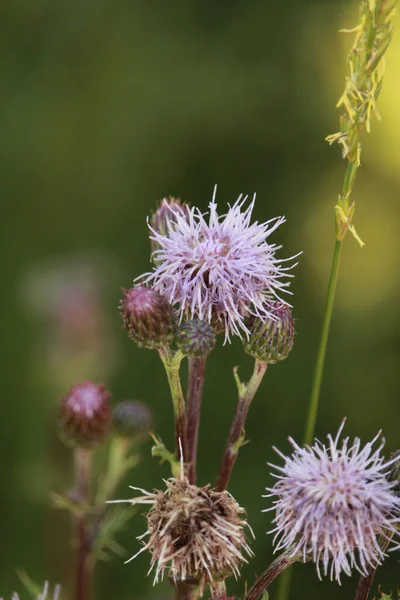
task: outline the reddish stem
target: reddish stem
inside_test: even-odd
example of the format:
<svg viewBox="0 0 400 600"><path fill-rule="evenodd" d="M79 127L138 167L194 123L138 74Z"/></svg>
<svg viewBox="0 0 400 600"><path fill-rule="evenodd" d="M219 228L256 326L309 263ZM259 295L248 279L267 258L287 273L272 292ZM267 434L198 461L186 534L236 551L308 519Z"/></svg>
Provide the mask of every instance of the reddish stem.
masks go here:
<svg viewBox="0 0 400 600"><path fill-rule="evenodd" d="M257 600L269 586L286 568L290 566L299 559L300 555L299 553L294 556L289 556L286 552L272 562L266 570L260 575L247 594L244 600Z"/></svg>
<svg viewBox="0 0 400 600"><path fill-rule="evenodd" d="M240 384L238 401L235 414L233 419L217 481L217 488L220 492L227 488L240 448L244 440L244 428L249 408L252 401L265 374L268 364L263 361L256 360L252 377L247 385Z"/></svg>
<svg viewBox="0 0 400 600"><path fill-rule="evenodd" d="M204 377L206 358L200 358L188 357L189 372L186 415L187 417L187 435L186 437L187 443L188 478L191 484L196 484L197 474L197 459L198 437L200 421L200 416L202 397L204 382Z"/></svg>
<svg viewBox="0 0 400 600"><path fill-rule="evenodd" d="M359 581L354 599L355 600L367 600L369 593L371 589L374 577L376 572L376 568L370 568L367 576L365 577L362 576ZM379 536L378 543L383 552L385 552L389 545L391 539L393 535L388 534L388 536Z"/></svg>
<svg viewBox="0 0 400 600"><path fill-rule="evenodd" d="M85 514L84 512L76 518L75 527L75 533L77 546L75 596L75 600L89 600L90 596L91 578L92 571L89 560L90 550L90 544L88 536ZM82 504L86 504L89 500L90 490L91 469L92 455L91 451L85 449L75 448L75 485L77 496Z"/></svg>

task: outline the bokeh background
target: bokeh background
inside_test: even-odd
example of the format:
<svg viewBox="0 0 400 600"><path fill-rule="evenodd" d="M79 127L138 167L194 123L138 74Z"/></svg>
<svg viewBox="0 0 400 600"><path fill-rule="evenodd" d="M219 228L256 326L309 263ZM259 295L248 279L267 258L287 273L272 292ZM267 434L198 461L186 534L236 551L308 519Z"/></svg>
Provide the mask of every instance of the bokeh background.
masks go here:
<svg viewBox="0 0 400 600"><path fill-rule="evenodd" d="M150 268L146 218L158 199L170 194L206 209L216 182L220 205L233 201L240 192L258 195L254 218L262 220L285 213L288 222L274 235L284 257L303 250L292 289L297 332L295 349L288 360L271 368L251 409L247 430L251 442L241 451L230 489L247 510L256 535L254 560L244 569L242 582L229 584L231 593L242 594L245 580L251 583L271 559L270 515L259 512L268 502L260 497L269 481L267 462L273 458L272 444L288 451L287 435L302 436L333 245L333 205L340 189L345 167L338 147L330 148L323 138L339 128L335 104L343 86L346 52L352 39L337 32L356 23L356 1L290 0L286 2L189 0L172 2L128 0L3 0L0 7L1 87L0 99L1 263L2 370L0 414L1 479L0 592L6 599L21 586L15 568L24 568L35 581L60 581L69 591L72 563L68 516L49 507L48 490L66 491L70 483L71 456L58 440L54 421L60 399L72 383L88 378L107 383L115 400L142 399L152 407L157 431L170 446L173 439L171 409L162 367L155 352L140 350L125 337L117 307L122 287L129 287L133 277ZM383 119L366 139L354 197L358 199L355 226L367 245L362 250L349 235L345 245L317 429L318 435L334 432L347 415L347 433L369 439L383 427L388 452L400 447L399 373L400 171L400 34L398 30L387 57L387 74L379 105ZM199 482L214 481L236 399L231 367L238 364L243 378L251 371L251 362L238 342L216 349L209 360L200 443ZM119 557L100 567L96 582L96 600L172 597L168 583L154 588L145 574L149 557L142 555L127 567ZM292 598L351 598L357 578L345 581L341 589L326 581L318 583L313 566L296 567ZM146 488L158 486L169 470L151 459L146 445L141 466L133 472L128 482ZM387 592L400 586L399 553L392 555L376 577ZM135 536L143 531L145 521L138 515L120 540L131 555L139 548ZM129 495L126 480L118 495Z"/></svg>

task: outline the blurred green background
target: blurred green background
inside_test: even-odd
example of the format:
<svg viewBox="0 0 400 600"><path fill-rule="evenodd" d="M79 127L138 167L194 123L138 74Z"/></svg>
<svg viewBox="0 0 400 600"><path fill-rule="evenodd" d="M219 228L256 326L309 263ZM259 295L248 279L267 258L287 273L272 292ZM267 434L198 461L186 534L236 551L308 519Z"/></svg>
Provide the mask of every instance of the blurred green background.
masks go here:
<svg viewBox="0 0 400 600"><path fill-rule="evenodd" d="M23 590L14 568L24 568L34 580L60 581L69 591L72 562L68 516L49 508L48 491L69 489L71 456L58 440L54 421L60 399L71 384L90 377L111 387L114 400L143 399L153 408L157 431L170 446L173 441L171 409L162 367L155 352L140 350L126 338L117 309L121 286L130 287L133 277L150 268L146 217L161 197L172 194L205 210L217 182L219 205L234 201L240 192L258 195L254 218L262 220L285 213L288 222L274 235L274 242L283 243L282 257L304 250L292 288L297 330L295 349L288 360L270 369L250 413L247 430L251 443L242 449L230 490L246 509L256 534L255 559L243 571L243 580L230 583L229 592L242 593L245 579L250 584L271 559L270 515L259 512L268 504L260 495L271 480L266 462L273 459L272 444L287 452L289 434L301 440L333 246L333 205L340 189L345 167L338 147L329 148L323 137L339 129L335 103L342 90L350 38L338 34L338 29L356 24L357 3L332 0L290 0L286 2L193 0L172 2L128 0L3 0L0 6L0 176L2 195L1 239L2 397L0 408L1 483L0 593L9 599L13 589ZM398 30L388 54L386 79L380 101L383 123L375 121L365 145L356 188L356 229L367 245L361 250L351 236L346 239L323 388L318 435L336 431L343 416L348 416L347 433L369 439L382 427L387 440L387 452L399 448L399 430L400 110L400 35ZM230 346L217 348L209 360L200 443L199 482L214 481L236 399L231 367L238 364L243 378L250 373L251 363L237 340ZM125 566L119 557L98 569L96 600L172 597L168 584L153 587L147 577L148 555ZM357 578L345 581L341 589L328 581L318 582L313 566L296 567L292 598L351 598ZM157 487L169 471L150 458L147 445L142 464L121 487L120 497L128 496L128 483L146 488ZM398 553L390 556L376 578L386 591L400 586ZM144 530L144 518L137 516L120 541L131 555L139 548L135 536Z"/></svg>

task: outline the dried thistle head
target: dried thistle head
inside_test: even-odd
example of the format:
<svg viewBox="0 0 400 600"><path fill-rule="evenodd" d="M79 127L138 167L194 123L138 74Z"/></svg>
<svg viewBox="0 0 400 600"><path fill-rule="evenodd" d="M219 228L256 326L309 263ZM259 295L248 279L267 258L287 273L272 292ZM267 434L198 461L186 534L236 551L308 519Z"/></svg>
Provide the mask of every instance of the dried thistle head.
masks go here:
<svg viewBox="0 0 400 600"><path fill-rule="evenodd" d="M163 578L166 570L171 579L176 583L193 577L199 582L201 595L206 583L212 583L220 579L224 579L232 574L237 578L240 565L247 561L244 555L252 556L253 552L246 541L245 528L249 526L244 511L228 491L217 492L208 485L203 487L190 484L186 477L171 478L167 481L165 490L151 493L140 490L144 495L130 500L121 500L133 504L152 504L151 508L147 514L147 531L137 539L142 540L148 536L147 542L142 541L143 547L128 562L144 551L149 550L151 557L150 571L155 567L154 584Z"/></svg>

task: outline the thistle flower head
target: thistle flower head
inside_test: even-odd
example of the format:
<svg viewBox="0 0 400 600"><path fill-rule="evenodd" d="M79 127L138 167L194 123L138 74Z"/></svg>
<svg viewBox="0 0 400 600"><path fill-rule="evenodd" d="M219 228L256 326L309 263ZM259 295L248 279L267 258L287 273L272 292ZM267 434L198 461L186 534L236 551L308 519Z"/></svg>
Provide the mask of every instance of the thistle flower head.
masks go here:
<svg viewBox="0 0 400 600"><path fill-rule="evenodd" d="M250 338L244 341L244 348L246 352L255 358L273 364L287 358L294 345L294 321L290 307L287 305L277 301L270 301L267 306L272 317L263 320L255 316L251 316L247 319L246 324L250 332Z"/></svg>
<svg viewBox="0 0 400 600"><path fill-rule="evenodd" d="M151 493L135 488L131 488L140 491L145 495L129 500L121 501L133 504L150 504L151 508L147 514L147 531L137 539L148 537L147 542L142 541L143 547L128 562L144 551L149 550L151 554L151 564L150 571L155 568L154 584L162 579L166 570L175 583L192 577L199 581L201 594L206 583L211 583L232 574L237 577L239 573L239 566L247 561L244 554L251 556L252 552L246 541L245 530L248 526L244 510L227 491L218 492L207 486L201 488L191 484L181 474L180 478L171 478L167 481L165 490Z"/></svg>
<svg viewBox="0 0 400 600"><path fill-rule="evenodd" d="M60 433L64 441L69 445L73 445L85 447L92 447L102 443L110 432L112 421L111 409L109 403L110 394L104 385L97 385L90 381L87 381L72 387L62 401L61 406L59 420Z"/></svg>
<svg viewBox="0 0 400 600"><path fill-rule="evenodd" d="M301 448L289 437L295 451L289 458L278 452L285 462L283 467L272 465L279 471L278 482L271 488L267 488L270 496L276 498L273 509L276 509L275 528L275 551L282 549L292 550L293 555L302 551L304 561L311 559L316 563L318 575L324 574L336 579L339 583L342 572L350 576L353 568L365 576L370 567L375 568L383 561L384 554L378 543L378 535L389 537L398 533L396 526L400 521L400 498L394 490L396 483L390 480L389 472L392 461L386 462L381 453L383 443L377 448L373 447L380 434L362 448L359 437L350 442L348 437L338 442L344 425L343 421L335 440L329 434L327 446L317 440L313 446Z"/></svg>
<svg viewBox="0 0 400 600"><path fill-rule="evenodd" d="M287 291L288 283L282 280L290 276L287 272L291 267L285 268L276 256L279 246L267 243L267 238L285 221L284 217L278 217L262 224L251 222L255 199L243 210L247 197L240 196L226 214L218 215L215 195L209 206L209 219L196 208L185 207L185 215L175 211L173 220L167 224L167 233L163 234L150 225L151 239L160 246L152 255L157 262L153 272L143 275L144 281L165 295L171 304L177 306L181 318L205 320L224 329L226 341L233 334L241 336L250 334L243 320L246 315L255 314L262 319L270 316L266 307L266 298L279 298L279 292Z"/></svg>
<svg viewBox="0 0 400 600"><path fill-rule="evenodd" d="M138 285L128 290L123 290L123 297L120 304L122 317L130 338L137 343L139 347L143 347L152 349L171 344L175 336L176 327L174 310L165 297L153 288L142 285Z"/></svg>

